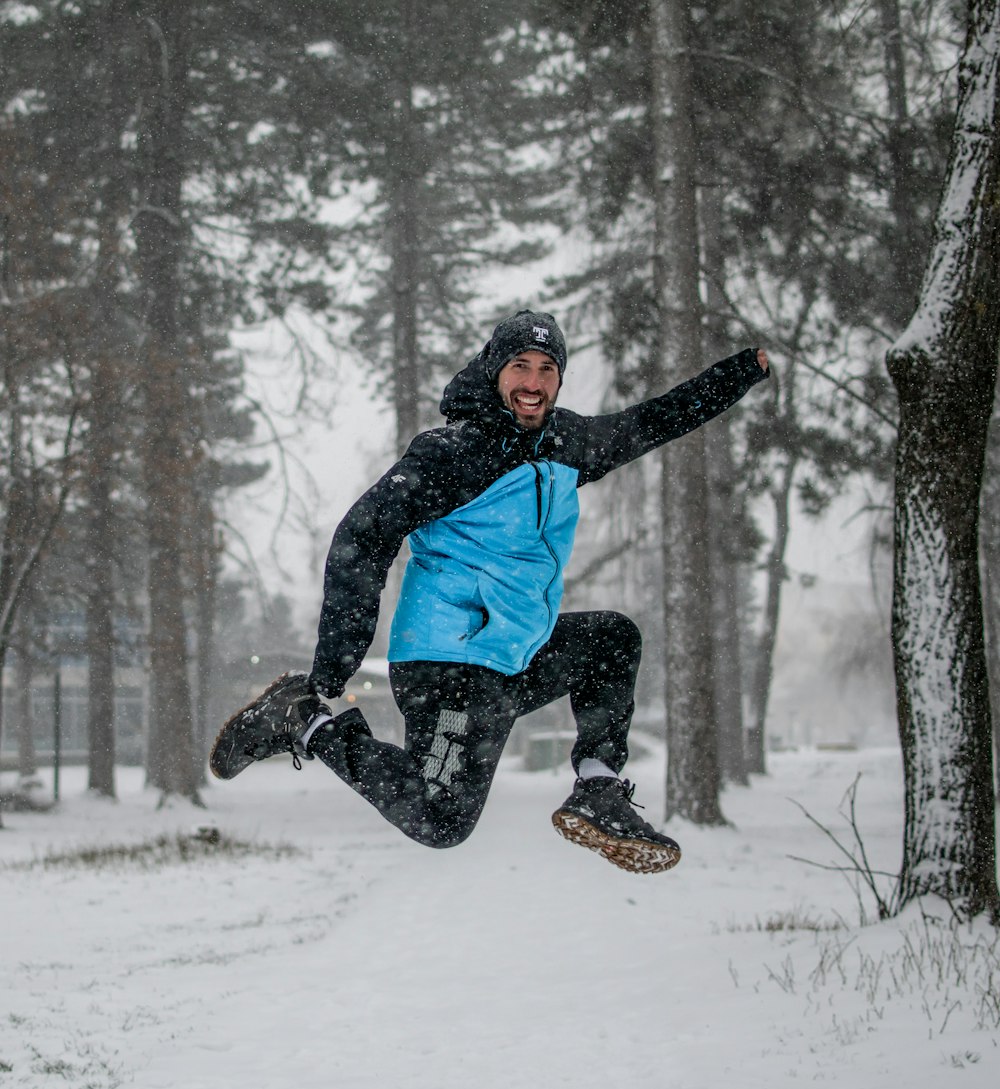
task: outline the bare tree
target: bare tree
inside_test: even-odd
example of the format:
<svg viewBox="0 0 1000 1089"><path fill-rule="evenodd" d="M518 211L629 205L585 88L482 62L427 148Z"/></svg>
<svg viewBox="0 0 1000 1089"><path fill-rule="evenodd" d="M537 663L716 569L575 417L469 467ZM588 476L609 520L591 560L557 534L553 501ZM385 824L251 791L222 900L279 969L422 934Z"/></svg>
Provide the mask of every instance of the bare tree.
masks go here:
<svg viewBox="0 0 1000 1089"><path fill-rule="evenodd" d="M775 460L767 492L773 511L773 526L768 549L762 564L765 576L765 588L760 632L755 649L749 695L752 717L747 740L748 770L760 774L766 774L767 722L775 664L774 660L779 628L784 585L788 577L786 557L791 531L792 500L797 471L805 455L801 438L803 409L800 404L800 359L806 351L806 335L817 292L815 283L806 282L800 292L799 303L793 314L786 352L787 362L780 377L773 379L768 421L775 440Z"/></svg>
<svg viewBox="0 0 1000 1089"><path fill-rule="evenodd" d="M987 911L1000 920L1000 895L997 888L989 697L983 635L983 613L977 557L980 491L1000 344L1000 312L994 302L1000 274L1000 22L999 0L968 0L966 38L959 71L959 99L946 180L937 215L933 242L914 317L887 354L888 370L899 396L900 415L895 474L894 581L892 634L905 780L905 817L900 904L929 892L945 896L967 916Z"/></svg>

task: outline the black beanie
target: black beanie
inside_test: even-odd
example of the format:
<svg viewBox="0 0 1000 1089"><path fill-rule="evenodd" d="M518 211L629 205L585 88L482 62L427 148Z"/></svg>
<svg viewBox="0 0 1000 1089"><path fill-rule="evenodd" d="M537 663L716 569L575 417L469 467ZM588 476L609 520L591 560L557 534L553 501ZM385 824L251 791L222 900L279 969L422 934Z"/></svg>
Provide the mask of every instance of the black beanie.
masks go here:
<svg viewBox="0 0 1000 1089"><path fill-rule="evenodd" d="M567 360L566 346L562 332L551 314L522 310L503 320L494 329L488 348L486 367L490 379L494 381L502 368L520 353L531 350L540 351L550 356L557 366L561 380L565 371Z"/></svg>

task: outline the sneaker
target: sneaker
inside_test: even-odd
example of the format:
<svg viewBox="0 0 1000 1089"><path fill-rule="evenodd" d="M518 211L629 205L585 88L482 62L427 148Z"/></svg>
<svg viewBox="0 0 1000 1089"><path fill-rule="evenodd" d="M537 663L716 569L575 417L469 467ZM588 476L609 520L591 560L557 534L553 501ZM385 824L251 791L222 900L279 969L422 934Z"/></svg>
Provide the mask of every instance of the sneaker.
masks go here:
<svg viewBox="0 0 1000 1089"><path fill-rule="evenodd" d="M210 770L219 779L232 779L252 763L282 753L291 753L296 768L301 767L301 759L314 759L299 742L310 721L323 708L308 682L308 673L293 670L284 674L267 687L264 692L225 723L213 744L209 759Z"/></svg>
<svg viewBox="0 0 1000 1089"><path fill-rule="evenodd" d="M603 776L587 779L577 779L572 794L553 815L552 820L557 831L568 840L595 851L620 868L636 873L653 873L666 871L676 865L681 856L680 847L675 841L659 833L634 812L632 799L635 788L629 781Z"/></svg>

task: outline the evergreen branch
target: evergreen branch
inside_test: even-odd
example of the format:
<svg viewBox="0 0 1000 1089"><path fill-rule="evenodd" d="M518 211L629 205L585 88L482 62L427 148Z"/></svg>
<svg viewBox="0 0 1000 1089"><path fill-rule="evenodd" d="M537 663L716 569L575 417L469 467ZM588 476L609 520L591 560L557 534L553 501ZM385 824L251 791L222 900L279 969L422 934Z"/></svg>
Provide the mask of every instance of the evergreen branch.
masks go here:
<svg viewBox="0 0 1000 1089"><path fill-rule="evenodd" d="M773 69L753 63L743 56L712 50L691 50L689 55L704 59L721 61L730 64L736 64L742 69L753 71L770 81L784 85L796 93L792 96L800 103L809 102L833 114L868 124L875 128L883 119L877 114L871 111L860 111L837 105L805 91L801 85Z"/></svg>

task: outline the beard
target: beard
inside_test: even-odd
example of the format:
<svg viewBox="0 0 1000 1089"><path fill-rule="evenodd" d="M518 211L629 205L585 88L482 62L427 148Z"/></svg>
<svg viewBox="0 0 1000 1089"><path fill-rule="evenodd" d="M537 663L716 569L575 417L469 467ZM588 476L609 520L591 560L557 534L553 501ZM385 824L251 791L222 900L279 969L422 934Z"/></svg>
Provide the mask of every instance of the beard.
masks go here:
<svg viewBox="0 0 1000 1089"><path fill-rule="evenodd" d="M545 393L537 391L528 392L522 389L515 389L510 391L507 401L507 406L514 415L519 425L528 430L534 430L541 429L553 407L553 403ZM527 406L520 400L525 397L530 398L530 402Z"/></svg>

